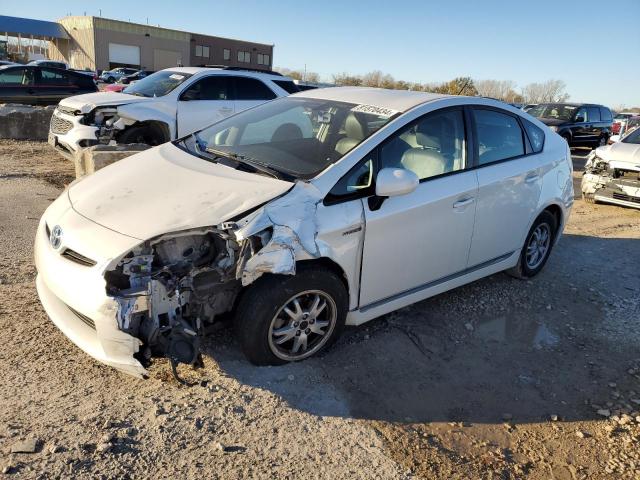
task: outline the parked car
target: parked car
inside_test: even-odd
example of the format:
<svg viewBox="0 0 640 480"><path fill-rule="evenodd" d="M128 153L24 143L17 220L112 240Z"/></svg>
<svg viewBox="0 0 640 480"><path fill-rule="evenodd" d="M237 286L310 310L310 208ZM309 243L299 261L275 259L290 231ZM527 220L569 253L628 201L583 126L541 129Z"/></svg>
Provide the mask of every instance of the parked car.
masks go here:
<svg viewBox="0 0 640 480"><path fill-rule="evenodd" d="M121 77L117 82L126 85L146 77L156 72L146 70L140 70L132 74Z"/></svg>
<svg viewBox="0 0 640 480"><path fill-rule="evenodd" d="M82 95L62 101L52 116L60 121L51 124L49 142L67 157L85 147L114 140L119 143L143 143L155 145L181 137L227 116L275 98L288 95L286 88L293 81L278 74L215 68L184 67L162 70L130 85L122 93L106 92L90 95Z"/></svg>
<svg viewBox="0 0 640 480"><path fill-rule="evenodd" d="M582 194L585 200L594 203L601 202L635 208L640 208L640 127L629 132L619 141L611 145L598 148L588 156L581 185Z"/></svg>
<svg viewBox="0 0 640 480"><path fill-rule="evenodd" d="M34 60L27 63L27 65L31 65L35 66L56 68L65 70L69 69L69 65L65 62L46 59L42 59L38 60Z"/></svg>
<svg viewBox="0 0 640 480"><path fill-rule="evenodd" d="M601 105L591 104L565 103L544 103L530 109L527 113L537 118L561 136L572 146L587 146L594 147L606 145L608 140L612 133L613 117L609 108Z"/></svg>
<svg viewBox="0 0 640 480"><path fill-rule="evenodd" d="M233 312L237 336L247 359L256 364L276 364L308 358L334 342L345 324L358 325L397 309L505 269L518 278L532 278L542 270L567 221L573 201L572 162L568 144L539 121L505 103L480 98L354 87L315 89L268 102L225 119L195 133L124 159L73 184L43 214L36 235L37 292L52 321L79 347L102 362L134 375L146 375L145 367L154 355L168 356L172 363L198 364L201 336L226 313Z"/></svg>
<svg viewBox="0 0 640 480"><path fill-rule="evenodd" d="M116 68L111 70L103 71L99 78L103 81L107 83L114 83L122 78L127 75L135 74L140 69L131 68L127 68L122 67Z"/></svg>
<svg viewBox="0 0 640 480"><path fill-rule="evenodd" d="M539 104L527 104L522 107L523 112L524 111L527 112Z"/></svg>
<svg viewBox="0 0 640 480"><path fill-rule="evenodd" d="M19 63L6 60L0 60L0 66L15 65L20 65Z"/></svg>
<svg viewBox="0 0 640 480"><path fill-rule="evenodd" d="M640 113L636 112L620 112L614 116L612 128L612 133L616 135L623 133L626 126L629 118L640 115Z"/></svg>
<svg viewBox="0 0 640 480"><path fill-rule="evenodd" d="M629 134L640 127L640 114L636 114L635 116L628 117L624 122L619 129L619 133L613 135L609 138L608 145L619 142L621 138Z"/></svg>
<svg viewBox="0 0 640 480"><path fill-rule="evenodd" d="M107 84L102 88L102 91L107 92L122 92L126 87L127 89L127 85L120 83L115 82L117 83Z"/></svg>
<svg viewBox="0 0 640 480"><path fill-rule="evenodd" d="M90 77L71 71L48 67L43 67L32 65L12 65L0 67L0 103L17 103L35 105L54 105L68 96L98 91L95 83Z"/></svg>

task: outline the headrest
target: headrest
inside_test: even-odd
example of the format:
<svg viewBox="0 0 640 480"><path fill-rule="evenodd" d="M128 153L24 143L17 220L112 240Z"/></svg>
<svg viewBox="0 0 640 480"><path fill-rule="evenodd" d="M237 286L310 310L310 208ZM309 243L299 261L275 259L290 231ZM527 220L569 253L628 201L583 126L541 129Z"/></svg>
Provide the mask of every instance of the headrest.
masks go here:
<svg viewBox="0 0 640 480"><path fill-rule="evenodd" d="M363 140L366 136L366 130L364 126L360 121L356 115L352 111L347 117L345 121L345 131L348 138L356 140Z"/></svg>

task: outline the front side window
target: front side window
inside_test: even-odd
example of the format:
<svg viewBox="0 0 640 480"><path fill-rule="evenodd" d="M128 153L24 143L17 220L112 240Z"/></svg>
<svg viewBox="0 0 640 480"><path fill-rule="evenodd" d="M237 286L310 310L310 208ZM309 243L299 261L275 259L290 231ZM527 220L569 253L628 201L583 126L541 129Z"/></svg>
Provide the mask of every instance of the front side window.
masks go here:
<svg viewBox="0 0 640 480"><path fill-rule="evenodd" d="M229 82L227 76L210 76L195 82L190 86L181 94L180 99L182 101L207 100L229 100L233 98L229 91Z"/></svg>
<svg viewBox="0 0 640 480"><path fill-rule="evenodd" d="M28 85L32 84L32 70L28 68L12 68L10 69L5 69L0 71L0 85Z"/></svg>
<svg viewBox="0 0 640 480"><path fill-rule="evenodd" d="M221 153L240 159L244 158L295 178L312 178L330 165L340 160L345 154L395 117L397 112L339 101L308 98L284 97L241 112L225 119L195 134L184 142L183 147L188 151L206 160Z"/></svg>
<svg viewBox="0 0 640 480"><path fill-rule="evenodd" d="M475 120L478 145L479 164L483 165L515 157L520 156L525 154L525 149L522 130L518 123L517 119L510 115L501 113L493 110L478 109L474 109L473 113Z"/></svg>
<svg viewBox="0 0 640 480"><path fill-rule="evenodd" d="M235 84L236 96L236 100L270 100L276 98L275 93L259 80L246 77L233 77Z"/></svg>
<svg viewBox="0 0 640 480"><path fill-rule="evenodd" d="M600 112L598 107L588 107L587 110L587 121L592 122L599 122L600 120Z"/></svg>
<svg viewBox="0 0 640 480"><path fill-rule="evenodd" d="M465 169L465 134L463 112L458 109L431 113L400 132L393 135L380 149L380 160L381 168L403 168L413 171L421 180L460 170Z"/></svg>
<svg viewBox="0 0 640 480"><path fill-rule="evenodd" d="M168 94L193 75L180 72L176 72L168 70L164 70L150 75L130 85L122 91L124 93L146 97L160 97Z"/></svg>
<svg viewBox="0 0 640 480"><path fill-rule="evenodd" d="M583 123L588 121L587 111L586 108L582 107L576 113L575 118L575 122L578 123Z"/></svg>

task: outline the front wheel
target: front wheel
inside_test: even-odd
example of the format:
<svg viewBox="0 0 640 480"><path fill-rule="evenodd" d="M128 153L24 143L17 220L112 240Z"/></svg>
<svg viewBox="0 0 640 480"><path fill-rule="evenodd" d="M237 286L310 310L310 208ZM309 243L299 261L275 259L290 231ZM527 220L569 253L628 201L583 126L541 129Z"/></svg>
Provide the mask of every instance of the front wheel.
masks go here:
<svg viewBox="0 0 640 480"><path fill-rule="evenodd" d="M301 267L294 276L274 275L266 275L255 282L242 297L236 313L235 331L244 353L251 363L258 365L278 365L288 362L302 360L316 354L330 345L337 339L344 325L348 304L348 296L342 281L336 274L324 268Z"/></svg>
<svg viewBox="0 0 640 480"><path fill-rule="evenodd" d="M517 278L524 279L533 277L539 273L546 263L550 255L558 226L555 218L549 211L543 211L533 224L527 236L517 265L506 272Z"/></svg>

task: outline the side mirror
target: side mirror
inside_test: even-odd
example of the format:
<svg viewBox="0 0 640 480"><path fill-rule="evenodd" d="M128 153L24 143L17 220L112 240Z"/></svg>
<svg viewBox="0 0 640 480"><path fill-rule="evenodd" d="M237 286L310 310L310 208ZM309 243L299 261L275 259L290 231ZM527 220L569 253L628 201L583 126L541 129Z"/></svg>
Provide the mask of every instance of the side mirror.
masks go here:
<svg viewBox="0 0 640 480"><path fill-rule="evenodd" d="M578 116L575 118L575 122L578 123L584 123L585 121L585 120L584 116Z"/></svg>
<svg viewBox="0 0 640 480"><path fill-rule="evenodd" d="M379 197L390 197L404 195L413 192L417 187L419 183L419 178L414 172L406 169L398 168L385 168L379 171L376 180L376 195Z"/></svg>

